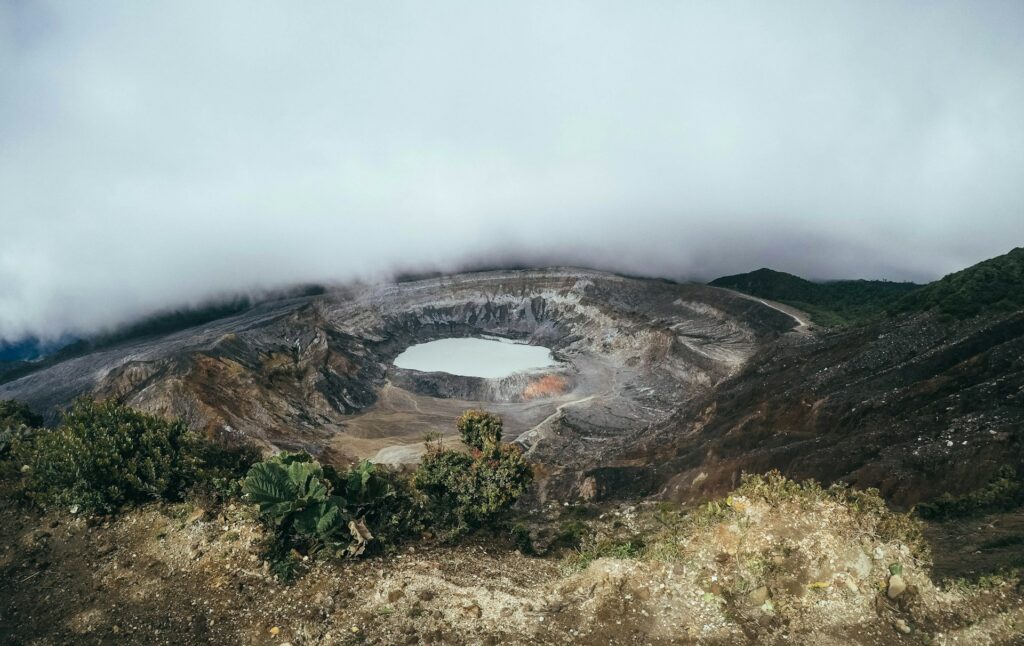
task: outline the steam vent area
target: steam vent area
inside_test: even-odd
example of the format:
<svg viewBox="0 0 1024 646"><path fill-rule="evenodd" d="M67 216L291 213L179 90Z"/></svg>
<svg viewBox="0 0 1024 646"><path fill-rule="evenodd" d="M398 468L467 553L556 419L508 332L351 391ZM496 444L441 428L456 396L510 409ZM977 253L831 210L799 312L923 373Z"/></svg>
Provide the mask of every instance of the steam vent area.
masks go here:
<svg viewBox="0 0 1024 646"><path fill-rule="evenodd" d="M616 489L630 493L629 478L642 482L653 458L640 459L647 441L682 418L695 418L718 383L735 374L763 343L798 329L800 320L773 305L713 287L626 278L593 271L552 269L477 273L378 286L337 288L318 295L264 303L245 312L155 339L130 340L98 352L62 362L0 386L0 398L18 398L51 415L80 394L111 397L146 411L183 417L194 428L226 438L251 437L269 449L303 449L338 465L363 458L396 465L418 461L426 432L439 432L449 445L459 443L453 421L466 409L483 408L504 418L505 440L517 442L537 466L542 494Z"/></svg>

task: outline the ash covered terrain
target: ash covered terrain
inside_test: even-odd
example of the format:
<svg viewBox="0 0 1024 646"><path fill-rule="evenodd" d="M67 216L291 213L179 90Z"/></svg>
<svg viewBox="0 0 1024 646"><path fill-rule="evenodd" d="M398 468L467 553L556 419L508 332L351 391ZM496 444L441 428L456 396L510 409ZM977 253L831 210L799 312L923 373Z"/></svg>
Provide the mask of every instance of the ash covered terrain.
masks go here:
<svg viewBox="0 0 1024 646"><path fill-rule="evenodd" d="M783 334L800 334L801 320L775 307L730 291L699 285L680 285L573 269L484 272L387 285L335 289L323 294L262 303L242 313L163 336L131 340L58 363L0 385L0 398L22 400L51 420L78 395L117 400L150 413L184 418L192 428L229 440L235 435L259 441L268 449L300 449L341 464L362 458L391 463L417 460L426 431L453 435L452 420L466 408L484 407L503 416L507 434L517 439L531 460L549 466L549 476L595 493L617 478L618 457L641 436L669 422L682 409L712 392L719 383L736 374L759 349ZM403 370L391 361L410 345L436 339L492 334L550 348L559 363L551 369L487 379Z"/></svg>
<svg viewBox="0 0 1024 646"><path fill-rule="evenodd" d="M1022 422L1024 323L1005 293L965 290L992 302L988 309L933 295L965 292L949 287L995 271L1012 301L1020 249L916 291L904 284L849 282L854 296L841 294L831 301L846 309L850 300L871 305L879 315L837 326L816 325L791 294L794 279L804 300L809 282L791 277L765 284L764 271L714 282L749 291L631 278L572 268L481 272L384 285L340 287L315 294L257 303L234 314L171 333L129 339L47 365L0 385L0 398L25 401L51 423L79 395L110 399L163 416L184 418L190 427L227 442L256 440L268 451L301 448L330 463L347 464L363 458L390 465L418 461L425 432L439 432L455 443L452 420L467 408L485 408L504 417L506 438L515 440L542 469L540 499L625 499L650 495L695 500L727 491L743 472L778 468L791 475L879 488L892 500L906 506L947 492L962 493L981 487L1000 466L1024 463L1019 432ZM407 347L433 339L496 336L549 348L558 362L552 368L490 379L405 370L391 363ZM816 320L833 322L838 318L815 303ZM923 306L930 296L955 312Z"/></svg>
<svg viewBox="0 0 1024 646"><path fill-rule="evenodd" d="M63 509L29 510L15 494L4 497L0 634L18 643L58 643L85 638L116 642L128 632L136 643L442 643L731 644L735 643L894 644L1021 643L1024 603L1018 568L1024 565L1024 310L1024 249L1016 250L928 285L840 282L826 286L767 270L719 279L714 286L641 279L572 268L490 271L371 286L351 285L248 304L173 331L124 335L15 367L0 385L0 400L19 399L53 426L77 396L106 400L183 423L221 446L256 444L265 455L300 450L343 472L365 459L401 474L434 456L467 452L452 422L466 409L486 409L504 420L504 437L532 468L532 483L508 518L453 542L423 532L421 541L338 563L309 550L276 557L266 551L276 533L243 498L152 503L100 517ZM461 337L503 338L551 349L553 364L496 379L397 368L392 360L416 343ZM282 558L297 562L299 580L284 579L276 569ZM3 485L6 493L17 492L18 478Z"/></svg>

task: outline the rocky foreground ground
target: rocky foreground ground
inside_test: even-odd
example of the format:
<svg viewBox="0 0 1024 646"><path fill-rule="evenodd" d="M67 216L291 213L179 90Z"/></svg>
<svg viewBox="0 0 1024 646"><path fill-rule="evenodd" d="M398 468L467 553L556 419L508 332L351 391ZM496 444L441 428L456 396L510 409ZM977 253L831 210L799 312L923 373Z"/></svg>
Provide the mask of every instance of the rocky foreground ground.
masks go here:
<svg viewBox="0 0 1024 646"><path fill-rule="evenodd" d="M876 500L835 498L823 492L746 486L729 498L687 511L663 504L598 508L555 505L525 513L518 534L481 535L452 547L419 541L385 557L336 562L306 561L294 583L280 583L263 559L264 530L251 507L240 502L207 511L193 503L145 506L112 520L68 514L40 516L6 500L0 516L0 639L11 644L597 644L1024 644L1024 604L1019 580L1011 576L935 583L927 544L908 518L879 511ZM528 545L546 553L541 557L524 555Z"/></svg>

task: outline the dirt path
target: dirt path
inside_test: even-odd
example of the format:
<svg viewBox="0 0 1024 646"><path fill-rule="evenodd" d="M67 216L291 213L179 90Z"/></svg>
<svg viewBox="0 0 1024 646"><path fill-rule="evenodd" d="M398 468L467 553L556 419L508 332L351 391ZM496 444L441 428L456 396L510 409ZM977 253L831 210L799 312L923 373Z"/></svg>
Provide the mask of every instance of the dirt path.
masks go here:
<svg viewBox="0 0 1024 646"><path fill-rule="evenodd" d="M754 301L787 315L794 319L797 323L797 327L791 330L801 334L811 334L811 324L808 314L796 308L772 301L766 300L737 291L724 288L720 288L733 293L745 299Z"/></svg>
<svg viewBox="0 0 1024 646"><path fill-rule="evenodd" d="M530 429L520 434L514 441L527 447L534 445L541 437L542 433L541 428L561 416L564 408L589 401L598 396L598 394L593 394L582 398L563 403L557 406L554 412Z"/></svg>

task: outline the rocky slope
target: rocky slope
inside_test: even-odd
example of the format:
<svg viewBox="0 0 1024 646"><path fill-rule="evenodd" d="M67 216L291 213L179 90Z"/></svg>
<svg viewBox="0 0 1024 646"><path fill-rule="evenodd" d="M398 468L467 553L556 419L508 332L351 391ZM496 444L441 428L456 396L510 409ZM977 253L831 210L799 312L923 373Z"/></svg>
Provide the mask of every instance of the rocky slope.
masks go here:
<svg viewBox="0 0 1024 646"><path fill-rule="evenodd" d="M452 433L452 419L468 407L485 407L505 417L506 433L517 439L537 465L540 500L553 493L561 499L627 499L649 495L694 500L729 490L743 472L779 468L789 475L879 487L894 504L909 505L944 493L963 494L980 488L1002 464L1017 468L1024 460L1024 313L998 311L959 320L935 311L873 319L870 324L809 334L801 311L723 289L626 278L575 269L485 272L389 285L347 288L263 303L242 312L166 335L133 339L58 363L0 386L0 398L20 398L50 417L78 394L112 397L148 411L184 417L194 427L230 439L252 438L272 448L306 448L329 462L366 457L390 464L416 460L425 431ZM550 347L562 364L547 372L495 381L398 370L390 361L410 344L439 338L482 334L507 336ZM986 280L993 271L991 262L980 264L981 278L967 270L952 276L956 285ZM1002 289L1016 278L1012 271L993 283ZM996 260L1016 266L1016 251ZM942 280L925 289L944 293Z"/></svg>
<svg viewBox="0 0 1024 646"><path fill-rule="evenodd" d="M44 517L0 496L0 637L14 643L172 643L286 643L881 644L1020 644L1024 614L1019 578L989 578L986 574L1024 564L1022 509L987 510L923 528L933 556L918 536L897 530L908 519L879 511L881 500L836 498L811 488L792 495L747 488L708 506L693 505L735 489L744 473L781 469L789 477L876 487L898 510L946 494L971 496L998 471L1019 479L1024 452L1024 312L1002 306L957 319L938 306L836 330L810 329L801 311L721 288L630 279L578 269L476 273L393 285L346 288L265 303L173 333L123 340L0 384L0 398L20 398L50 418L79 393L114 398L152 412L182 416L194 427L224 438L255 440L270 448L307 448L329 462L365 457L392 464L416 459L423 431L451 431L455 415L477 405L499 413L534 465L539 485L516 516L544 557L524 556L508 533L479 535L458 546L425 542L387 558L340 563L308 562L308 571L291 587L275 581L263 560L265 531L242 501L206 510L185 505L151 505L115 519L85 519L62 512ZM390 361L411 343L485 333L552 347L559 366L498 381L397 370ZM957 273L956 285L977 285L977 275ZM942 576L967 576L954 585L942 584Z"/></svg>
<svg viewBox="0 0 1024 646"><path fill-rule="evenodd" d="M670 419L683 404L707 394L724 379L735 374L760 347L797 324L791 316L758 301L716 288L632 279L572 268L468 274L399 284L335 289L326 293L262 303L243 312L166 335L135 339L64 361L1 385L0 397L24 400L50 419L76 395L112 397L143 410L185 418L191 426L225 438L250 438L275 448L303 448L334 462L366 457L392 462L415 459L424 430L452 433L451 420L464 408L484 405L505 417L506 427L547 471L569 482L580 482L579 472L606 464L628 439ZM563 365L548 372L492 383L398 370L390 361L409 345L438 338L484 334L506 336L550 347Z"/></svg>
<svg viewBox="0 0 1024 646"><path fill-rule="evenodd" d="M1003 464L1017 469L1024 461L1024 312L1008 316L960 321L941 320L930 314L884 321L850 331L820 334L814 338L776 343L748 364L743 372L721 386L716 393L637 444L635 458L654 462L651 487L672 498L698 498L731 488L741 471L757 472L778 467L792 477L810 477L825 482L841 480L863 487L877 486L891 502L907 506L946 492L964 494L982 487Z"/></svg>
<svg viewBox="0 0 1024 646"><path fill-rule="evenodd" d="M713 509L694 510L688 515L652 505L569 508L554 504L531 511L527 523L540 527L583 515L587 517L584 551L562 550L539 558L515 551L507 536L482 536L457 546L419 545L388 557L342 562L308 561L301 577L291 585L275 580L261 554L265 531L248 505L234 504L209 511L190 505L150 505L114 519L89 519L61 514L37 517L0 500L0 640L14 644L349 644L808 644L862 646L901 644L1018 644L1024 615L1021 593L1012 580L991 579L984 585L936 584L929 575L929 559L914 539L886 525L897 519L823 495L762 496L746 490Z"/></svg>

